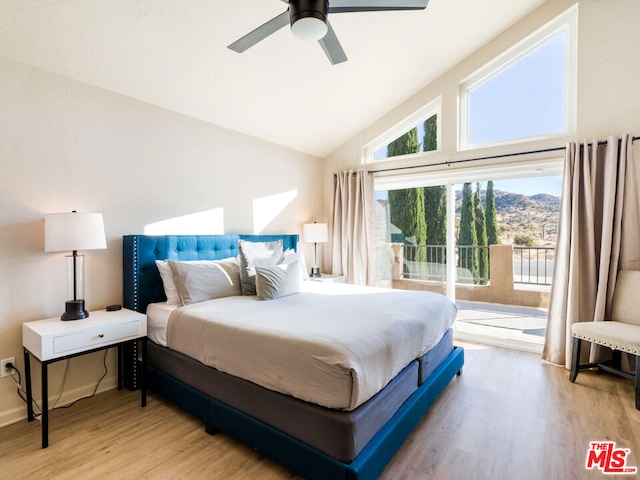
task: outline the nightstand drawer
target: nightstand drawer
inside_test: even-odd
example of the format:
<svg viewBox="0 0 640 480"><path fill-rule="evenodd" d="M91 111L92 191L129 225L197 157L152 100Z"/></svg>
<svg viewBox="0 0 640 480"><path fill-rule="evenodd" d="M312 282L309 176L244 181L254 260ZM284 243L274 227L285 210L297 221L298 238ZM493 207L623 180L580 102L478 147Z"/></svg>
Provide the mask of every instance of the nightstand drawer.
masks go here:
<svg viewBox="0 0 640 480"><path fill-rule="evenodd" d="M62 354L80 349L90 349L94 346L97 348L104 344L118 343L118 342L133 338L138 337L139 327L139 322L135 320L130 322L116 325L105 325L98 328L94 328L59 336L53 338L53 353L57 355Z"/></svg>

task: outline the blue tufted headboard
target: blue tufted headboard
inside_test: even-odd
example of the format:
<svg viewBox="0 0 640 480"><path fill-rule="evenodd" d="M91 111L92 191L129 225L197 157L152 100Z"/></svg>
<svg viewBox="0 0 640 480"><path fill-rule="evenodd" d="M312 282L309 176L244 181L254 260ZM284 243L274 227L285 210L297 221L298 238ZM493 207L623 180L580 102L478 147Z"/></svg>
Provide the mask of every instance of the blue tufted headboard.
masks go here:
<svg viewBox="0 0 640 480"><path fill-rule="evenodd" d="M131 235L123 236L123 293L124 307L144 313L148 304L154 302L160 302L166 300L163 285L155 261L162 259L185 260L213 260L237 256L238 252L237 241L240 239L250 241L271 241L282 239L284 250L291 249L297 250L299 237L296 233L288 235L169 235L165 236Z"/></svg>

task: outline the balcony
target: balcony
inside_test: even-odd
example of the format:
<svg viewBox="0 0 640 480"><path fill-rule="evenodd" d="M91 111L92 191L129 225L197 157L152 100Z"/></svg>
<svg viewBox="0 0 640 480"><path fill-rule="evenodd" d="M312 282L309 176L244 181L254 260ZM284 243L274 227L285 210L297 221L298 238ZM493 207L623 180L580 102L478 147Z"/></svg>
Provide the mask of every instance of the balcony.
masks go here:
<svg viewBox="0 0 640 480"><path fill-rule="evenodd" d="M548 308L550 289L553 268L554 248L524 247L506 245L492 245L488 247L470 247L464 246L456 248L456 300L540 308ZM380 270L388 269L393 288L425 290L446 294L446 246L408 246L397 243L379 245L378 260ZM474 275L470 266L472 256L480 253L483 249L488 250L488 268L485 275Z"/></svg>

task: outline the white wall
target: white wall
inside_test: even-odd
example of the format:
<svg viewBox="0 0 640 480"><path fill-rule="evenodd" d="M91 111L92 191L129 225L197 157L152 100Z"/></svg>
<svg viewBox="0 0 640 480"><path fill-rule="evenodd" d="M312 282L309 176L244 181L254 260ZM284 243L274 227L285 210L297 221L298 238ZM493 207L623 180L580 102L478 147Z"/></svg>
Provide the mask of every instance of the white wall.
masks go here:
<svg viewBox="0 0 640 480"><path fill-rule="evenodd" d="M450 70L399 105L385 116L376 121L326 158L324 164L324 198L325 212L329 211L332 186L331 173L347 169L364 168L375 170L392 167L433 163L480 157L513 151L523 151L564 146L568 139L603 139L612 134L630 133L640 136L640 56L636 53L640 40L640 30L637 25L640 14L640 3L636 0L554 0L550 0ZM457 151L457 130L458 86L467 77L481 67L576 3L578 7L577 126L575 134L562 138L520 144L515 147L487 148L465 152ZM426 154L418 160L398 160L362 165L362 148L422 107L439 96L442 100L441 152ZM489 161L484 164L510 163L516 161L540 160L542 156ZM426 168L430 173L445 170L451 172L459 166ZM640 160L640 142L635 142L634 151ZM471 162L462 166L478 165Z"/></svg>
<svg viewBox="0 0 640 480"><path fill-rule="evenodd" d="M222 209L224 222L212 226L212 233L301 233L302 223L315 220L321 211L321 159L249 137L0 58L0 359L15 357L23 374L21 323L62 314L66 294L64 253L44 253L43 214L75 210L103 212L108 249L85 252L87 308L96 309L122 302L121 235L143 232L146 224L213 209ZM73 396L90 392L102 373L102 353L71 360L65 391ZM25 417L27 410L14 391L8 377L0 379L0 425ZM50 395L57 396L65 361L50 366ZM255 206L265 205L260 199L275 196L276 202L268 207L269 219L254 218ZM109 353L109 375L102 383L109 388L115 384L115 360ZM39 393L39 364L34 364L37 397Z"/></svg>

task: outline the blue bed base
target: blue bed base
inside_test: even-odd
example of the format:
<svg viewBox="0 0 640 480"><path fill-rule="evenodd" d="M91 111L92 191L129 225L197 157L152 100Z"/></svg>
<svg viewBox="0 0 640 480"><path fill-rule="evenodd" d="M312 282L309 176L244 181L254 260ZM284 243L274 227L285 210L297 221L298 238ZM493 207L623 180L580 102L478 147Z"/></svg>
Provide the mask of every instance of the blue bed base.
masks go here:
<svg viewBox="0 0 640 480"><path fill-rule="evenodd" d="M268 425L208 396L170 376L152 367L147 367L148 386L161 395L204 421L208 433L220 431L228 434L306 478L322 480L367 480L377 478L427 411L454 377L461 372L464 362L464 352L462 348L456 347L350 463L343 463ZM132 235L123 237L124 306L144 313L148 303L165 300L161 281L154 260L171 258L184 260L225 258L237 254L237 240L241 238L252 241L269 241L282 238L286 248L297 248L298 235L266 236L224 235L220 236L171 236L153 237L141 235Z"/></svg>

